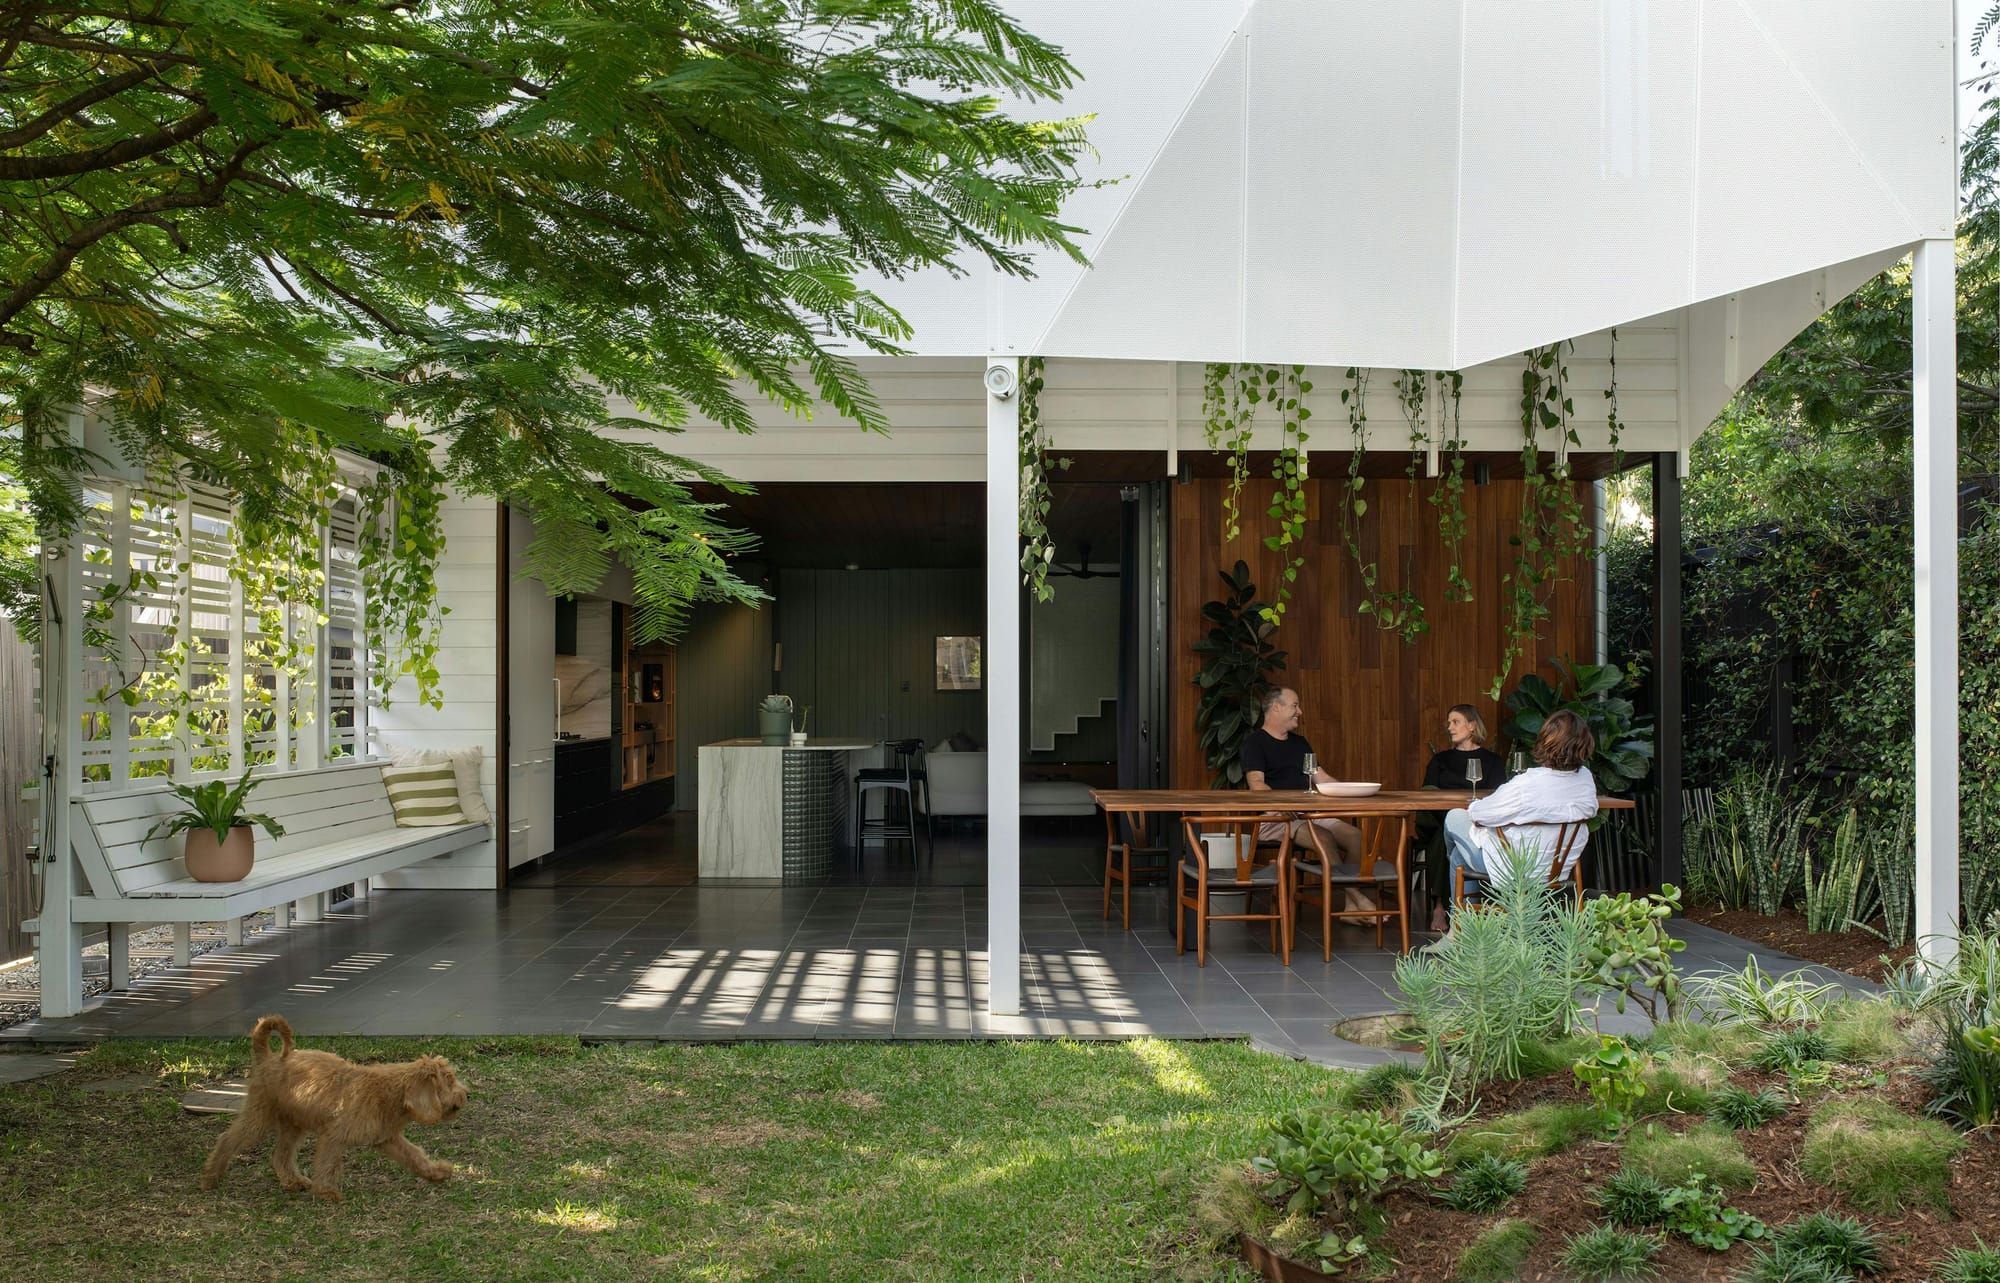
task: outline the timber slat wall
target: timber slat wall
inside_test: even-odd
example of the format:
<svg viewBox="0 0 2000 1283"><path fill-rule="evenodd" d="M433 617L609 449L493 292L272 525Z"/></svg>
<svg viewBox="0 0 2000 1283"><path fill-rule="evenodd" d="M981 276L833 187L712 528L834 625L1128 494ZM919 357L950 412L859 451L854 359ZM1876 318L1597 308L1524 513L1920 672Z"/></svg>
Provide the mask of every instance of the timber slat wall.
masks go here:
<svg viewBox="0 0 2000 1283"><path fill-rule="evenodd" d="M32 650L16 636L11 621L0 616L0 923L6 934L0 944L0 963L25 955L32 945L20 925L36 913L24 851L34 840L34 809L20 801L22 788L39 777L40 734Z"/></svg>
<svg viewBox="0 0 2000 1283"><path fill-rule="evenodd" d="M1344 779L1381 781L1388 789L1419 785L1432 743L1445 747L1444 717L1452 703L1475 703L1498 736L1502 706L1484 697L1506 645L1501 579L1511 568L1523 490L1520 481L1465 482L1464 572L1475 592L1472 603L1447 603L1443 592L1447 566L1428 480L1400 480L1369 480L1363 492L1369 506L1358 533L1365 555L1379 564L1380 589L1392 592L1414 577L1432 629L1411 646L1357 609L1364 599L1360 575L1345 545L1337 513L1348 482L1344 470L1309 480L1305 561L1275 643L1289 655L1278 681L1299 690L1304 709L1301 731L1311 741L1322 766ZM1276 527L1266 513L1276 483L1255 477L1243 488L1238 538L1222 542L1222 479L1199 479L1173 487L1172 608L1174 788L1202 788L1210 781L1195 729L1199 659L1190 648L1206 631L1200 607L1222 594L1220 571L1246 560L1261 599L1273 602L1290 549L1273 553L1262 542ZM1542 625L1543 640L1513 668L1506 691L1527 671L1543 670L1559 655L1589 661L1594 647L1594 579L1584 557L1546 591L1554 615ZM1586 524L1591 520L1591 486L1578 483ZM1313 461L1332 473L1339 465L1327 457Z"/></svg>

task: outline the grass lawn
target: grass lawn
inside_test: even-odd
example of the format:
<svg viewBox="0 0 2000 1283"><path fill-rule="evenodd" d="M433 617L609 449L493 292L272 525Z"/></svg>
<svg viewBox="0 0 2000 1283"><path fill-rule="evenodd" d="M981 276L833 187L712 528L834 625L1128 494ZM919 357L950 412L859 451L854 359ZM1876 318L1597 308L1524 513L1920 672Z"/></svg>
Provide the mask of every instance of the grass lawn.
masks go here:
<svg viewBox="0 0 2000 1283"><path fill-rule="evenodd" d="M240 1160L217 1192L196 1188L197 1169L227 1119L183 1112L180 1092L242 1071L248 1041L102 1044L65 1074L0 1090L0 1278L225 1283L251 1279L624 1280L1242 1279L1249 1276L1193 1243L1190 1205L1214 1165L1253 1153L1265 1119L1282 1107L1328 1096L1339 1075L1228 1043L1042 1043L615 1048L562 1039L306 1041L360 1060L404 1059L429 1050L451 1057L473 1096L460 1120L410 1135L460 1172L450 1184L429 1186L372 1152L350 1158L340 1205L279 1191L264 1150Z"/></svg>

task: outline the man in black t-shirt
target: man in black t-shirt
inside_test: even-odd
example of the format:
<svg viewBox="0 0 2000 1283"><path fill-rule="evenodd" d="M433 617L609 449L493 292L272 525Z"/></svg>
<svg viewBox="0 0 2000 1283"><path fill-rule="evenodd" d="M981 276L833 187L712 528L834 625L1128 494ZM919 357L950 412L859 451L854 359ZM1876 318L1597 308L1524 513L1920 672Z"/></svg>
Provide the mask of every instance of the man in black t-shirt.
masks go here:
<svg viewBox="0 0 2000 1283"><path fill-rule="evenodd" d="M1304 767L1305 758L1313 752L1309 741L1295 731L1303 713L1297 692L1289 688L1279 688L1264 697L1262 724L1245 738L1240 753L1248 787L1253 791L1305 792L1309 786ZM1359 829L1348 822L1324 816L1311 821L1337 846L1342 861L1358 861L1361 846ZM1294 841L1308 857L1313 849L1304 820L1294 823ZM1259 840L1276 841L1283 837L1283 822L1273 821L1260 826ZM1334 777L1316 765L1312 783L1332 781Z"/></svg>

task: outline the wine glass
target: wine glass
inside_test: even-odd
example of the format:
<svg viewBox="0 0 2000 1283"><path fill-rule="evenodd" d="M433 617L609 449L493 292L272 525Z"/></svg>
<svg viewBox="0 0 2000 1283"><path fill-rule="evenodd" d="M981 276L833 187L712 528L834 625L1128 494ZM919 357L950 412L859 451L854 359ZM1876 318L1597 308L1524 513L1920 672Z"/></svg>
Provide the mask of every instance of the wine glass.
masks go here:
<svg viewBox="0 0 2000 1283"><path fill-rule="evenodd" d="M1316 792L1315 778L1317 769L1316 755L1308 751L1303 758L1302 767L1305 778L1305 790L1309 795Z"/></svg>
<svg viewBox="0 0 2000 1283"><path fill-rule="evenodd" d="M1475 796L1478 792L1480 783L1483 777L1483 764L1478 758L1474 757L1467 760L1465 767L1465 776Z"/></svg>

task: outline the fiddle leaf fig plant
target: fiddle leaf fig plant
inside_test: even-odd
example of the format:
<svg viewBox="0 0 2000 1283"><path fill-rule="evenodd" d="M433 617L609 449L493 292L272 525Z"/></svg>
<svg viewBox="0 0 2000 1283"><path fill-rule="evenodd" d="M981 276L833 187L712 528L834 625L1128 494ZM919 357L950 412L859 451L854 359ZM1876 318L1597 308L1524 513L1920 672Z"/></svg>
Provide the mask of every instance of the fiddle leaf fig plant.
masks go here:
<svg viewBox="0 0 2000 1283"><path fill-rule="evenodd" d="M1524 676L1505 704L1514 713L1502 729L1511 746L1524 749L1532 744L1550 715L1562 708L1582 717L1595 739L1595 750L1589 765L1602 791L1612 795L1628 793L1652 771L1656 728L1652 717L1637 715L1633 703L1618 693L1626 684L1625 672L1616 665L1575 664L1561 658L1555 661L1559 685L1553 686L1536 673Z"/></svg>
<svg viewBox="0 0 2000 1283"><path fill-rule="evenodd" d="M259 783L247 769L234 785L220 778L197 784L171 784L170 791L185 804L187 809L162 819L148 831L143 841L149 842L158 837L200 830L212 832L218 842L226 841L232 828L249 825L261 826L272 839L283 836L284 828L270 816L244 811L248 793Z"/></svg>
<svg viewBox="0 0 2000 1283"><path fill-rule="evenodd" d="M1196 718L1200 744L1215 788L1240 788L1245 780L1239 752L1244 737L1259 724L1261 699L1272 687L1271 675L1286 666L1286 652L1275 649L1268 640L1275 627L1267 616L1268 604L1259 600L1246 563L1238 559L1232 571L1219 572L1228 590L1221 599L1206 603L1201 610L1209 632L1191 647L1204 661L1194 680L1200 689Z"/></svg>

